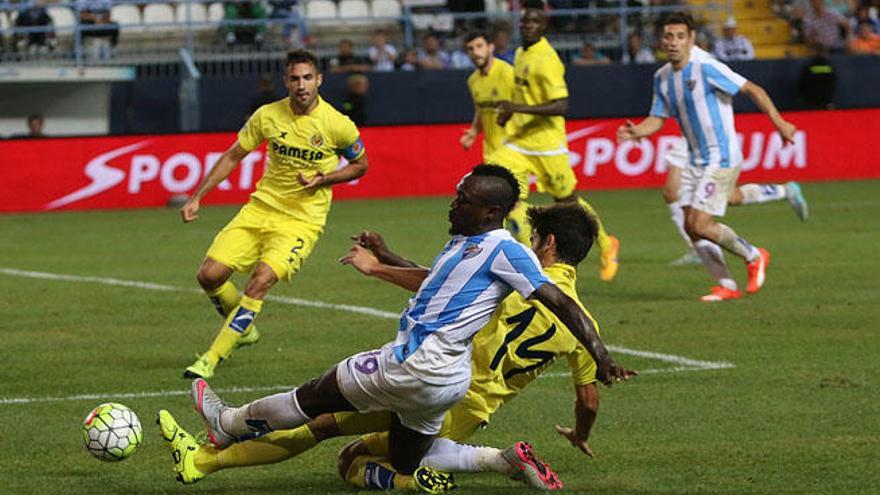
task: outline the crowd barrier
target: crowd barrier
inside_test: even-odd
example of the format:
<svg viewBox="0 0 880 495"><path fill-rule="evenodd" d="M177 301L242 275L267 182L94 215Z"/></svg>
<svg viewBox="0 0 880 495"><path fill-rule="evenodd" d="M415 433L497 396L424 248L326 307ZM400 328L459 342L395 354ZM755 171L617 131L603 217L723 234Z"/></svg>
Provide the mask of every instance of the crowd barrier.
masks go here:
<svg viewBox="0 0 880 495"><path fill-rule="evenodd" d="M236 137L233 133L192 134L9 140L0 142L0 156L4 156L4 180L0 185L0 211L14 212L154 207L166 205L173 196L190 193ZM801 181L880 178L872 146L880 123L880 109L790 112L785 116L799 127L794 145L784 146L764 114L739 114L736 122L743 145L743 181ZM361 130L371 164L367 175L355 182L334 187L336 198L378 198L419 196L451 196L458 179L473 165L480 161L479 145L466 153L457 143L466 124L367 127ZM569 158L579 181L579 189L610 189L654 187L663 183L665 172L662 157L680 135L672 120L657 135L639 142L616 143L615 131L624 119L585 119L568 121ZM232 175L204 200L204 204L236 204L245 202L261 175L267 159L263 148L250 153Z"/></svg>

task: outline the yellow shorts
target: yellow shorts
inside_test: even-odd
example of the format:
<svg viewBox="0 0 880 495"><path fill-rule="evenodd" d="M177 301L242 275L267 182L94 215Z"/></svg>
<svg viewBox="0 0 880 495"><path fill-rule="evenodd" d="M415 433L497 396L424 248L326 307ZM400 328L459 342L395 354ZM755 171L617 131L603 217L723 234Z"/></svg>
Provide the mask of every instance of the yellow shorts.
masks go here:
<svg viewBox="0 0 880 495"><path fill-rule="evenodd" d="M529 175L535 175L537 182L538 191L545 192L558 199L565 198L573 193L577 184L577 179L571 167L568 154L540 155L525 154L506 145L502 145L489 157L488 162L503 166L511 171L519 182L521 191L520 197L521 201L527 198L529 190Z"/></svg>
<svg viewBox="0 0 880 495"><path fill-rule="evenodd" d="M309 256L322 232L324 227L302 221L268 206L258 200L252 200L243 206L236 216L218 233L207 252L207 256L239 272L250 272L258 262L266 263L274 272L279 280L289 281L292 276L300 270L305 259Z"/></svg>

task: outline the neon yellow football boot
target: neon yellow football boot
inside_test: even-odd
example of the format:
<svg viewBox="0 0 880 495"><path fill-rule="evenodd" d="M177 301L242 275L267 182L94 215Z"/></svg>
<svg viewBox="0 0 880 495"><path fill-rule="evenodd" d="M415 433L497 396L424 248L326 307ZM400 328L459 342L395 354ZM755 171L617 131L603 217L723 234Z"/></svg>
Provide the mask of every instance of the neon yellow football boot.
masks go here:
<svg viewBox="0 0 880 495"><path fill-rule="evenodd" d="M180 426L169 412L161 409L158 413L157 421L164 444L171 454L173 465L177 480L184 484L192 484L203 478L205 474L198 470L195 465L195 455L201 447L191 435L184 430Z"/></svg>

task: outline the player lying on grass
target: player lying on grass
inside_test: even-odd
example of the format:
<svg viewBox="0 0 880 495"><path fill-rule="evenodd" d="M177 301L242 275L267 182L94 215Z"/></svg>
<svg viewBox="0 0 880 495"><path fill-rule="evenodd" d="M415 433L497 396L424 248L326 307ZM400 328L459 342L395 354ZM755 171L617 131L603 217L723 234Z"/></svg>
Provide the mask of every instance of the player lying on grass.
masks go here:
<svg viewBox="0 0 880 495"><path fill-rule="evenodd" d="M438 258L430 272L420 268L393 267L383 264L372 275L398 283L412 290L421 286L401 320L405 324L430 322L421 311L433 311L435 319L444 308L461 302L453 296L459 293L482 299L491 288L484 284L477 295L467 287L457 286L455 293L444 291L445 282L481 279L455 272L470 259L476 261L472 265L507 273L531 261L538 265L534 255L521 248L500 225L516 198L517 183L506 169L493 166L479 166L459 184L457 196L450 207L450 220L455 236ZM347 401L346 392L355 396L347 377L353 372L343 366L352 366L362 375L372 375L381 369L380 377L389 374L388 367L404 379L407 370L392 356L378 360L375 352L344 361L338 370L344 379L336 380L337 368L333 369L324 377L290 393L279 394L238 409L226 407L204 387L204 382L196 380L196 406L209 420L209 432L219 446L228 446L236 435L240 439L252 432L247 423L235 425L236 418L247 414L254 424L269 427L262 430L270 434L251 445L267 444L267 440L283 438L283 434L268 431L295 427L306 422L322 404L315 396L317 391L331 394L335 404ZM400 391L401 385L388 384L371 390L375 395L387 391L400 394L384 402L367 403L358 408L361 412L394 411L389 420L389 454L392 467L405 474L412 473L430 447L433 433L440 430L448 406L435 415L424 411L425 403L435 399L419 389L427 388L430 393L444 393L448 387L437 387L416 377L417 382L410 389ZM545 282L536 290L521 296L543 302L599 363L595 368L596 377L607 384L636 374L615 365L609 358L591 320L579 306L554 285ZM182 481L192 481L186 466L195 466L196 452L201 451L192 439L176 425L170 415L163 411L159 415L163 434L175 458ZM419 347L438 350L438 356L455 357L470 386L470 339L438 339L447 335L422 334ZM399 335L400 346L387 345L381 353L407 348L407 339L417 339L406 327ZM286 418L266 420L260 419L273 406L285 412ZM469 304L456 310L458 320L474 313L475 298ZM483 317L470 323L487 324L497 304L493 303ZM498 257L504 249L510 250L505 256L503 269L486 255ZM447 302L438 309L425 303L437 297L445 297ZM403 425L415 418L423 419L418 431ZM461 343L464 352L452 353L451 341ZM347 408L320 412L354 411L354 404L341 404ZM491 237L503 238L493 246L483 243ZM437 371L439 376L453 365L445 363ZM466 392L465 388L451 401L458 402ZM555 297L545 297L544 291L559 292ZM435 277L438 270L444 271L444 281ZM424 298L426 291L434 292L428 299ZM298 406L296 411L289 411L291 404ZM479 327L464 335L473 335ZM487 276L483 281L494 285ZM585 443L586 436L578 438ZM403 394L415 395L410 399Z"/></svg>

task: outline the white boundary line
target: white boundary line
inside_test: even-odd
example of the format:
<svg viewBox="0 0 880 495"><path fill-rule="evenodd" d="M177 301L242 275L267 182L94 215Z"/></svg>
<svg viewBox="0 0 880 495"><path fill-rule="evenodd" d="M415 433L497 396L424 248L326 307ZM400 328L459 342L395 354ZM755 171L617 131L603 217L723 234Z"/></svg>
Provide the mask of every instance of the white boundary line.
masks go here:
<svg viewBox="0 0 880 495"><path fill-rule="evenodd" d="M168 292L202 293L197 289L145 282L102 277L73 275L31 271L0 267L0 274L9 276L45 280L93 283L107 285ZM697 360L682 356L630 349L625 347L609 345L608 348L615 353L645 358L678 365L677 367L642 369L639 374L649 374L728 369L736 367L733 363ZM109 393L80 394L61 397L20 397L0 398L0 405L22 404L114 398L124 399L129 398L164 397L188 395L189 391L177 390L164 390L114 394ZM323 302L290 297L269 295L266 299L284 304L337 310L396 320L400 314L367 307ZM290 389L292 386L275 385L259 387L241 387L220 389L224 392L260 392ZM547 373L540 376L550 378L571 376L567 373Z"/></svg>

